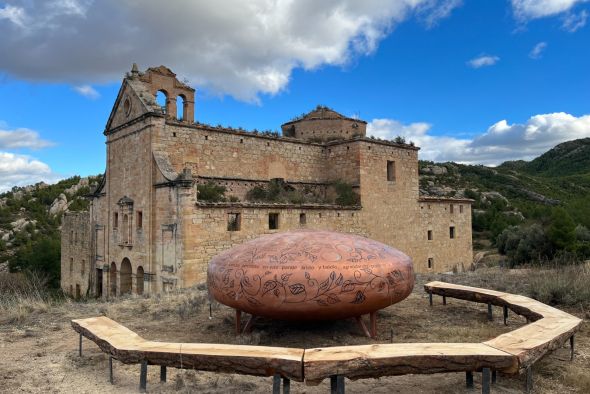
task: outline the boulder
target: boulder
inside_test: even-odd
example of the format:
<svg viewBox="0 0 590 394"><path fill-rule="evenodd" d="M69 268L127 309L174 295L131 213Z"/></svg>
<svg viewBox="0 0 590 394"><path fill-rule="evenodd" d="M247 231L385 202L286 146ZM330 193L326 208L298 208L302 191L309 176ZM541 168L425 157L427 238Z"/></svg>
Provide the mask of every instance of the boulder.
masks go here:
<svg viewBox="0 0 590 394"><path fill-rule="evenodd" d="M66 211L69 205L67 198L65 194L62 193L54 200L49 209L49 214L53 216L57 216L57 215Z"/></svg>

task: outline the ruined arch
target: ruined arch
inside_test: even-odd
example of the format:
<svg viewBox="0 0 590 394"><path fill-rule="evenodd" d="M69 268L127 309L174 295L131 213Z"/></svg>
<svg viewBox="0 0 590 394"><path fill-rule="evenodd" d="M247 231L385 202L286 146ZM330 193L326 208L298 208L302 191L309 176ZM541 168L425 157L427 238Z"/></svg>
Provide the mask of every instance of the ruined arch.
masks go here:
<svg viewBox="0 0 590 394"><path fill-rule="evenodd" d="M132 286L132 269L131 264L128 258L124 258L121 263L120 276L120 294L122 295L127 294L131 294Z"/></svg>
<svg viewBox="0 0 590 394"><path fill-rule="evenodd" d="M112 262L110 266L110 272L109 270L110 280L110 292L111 296L116 296L117 294L117 267L115 262Z"/></svg>
<svg viewBox="0 0 590 394"><path fill-rule="evenodd" d="M144 270L142 266L137 267L136 278L136 292L138 295L142 295L144 291Z"/></svg>
<svg viewBox="0 0 590 394"><path fill-rule="evenodd" d="M176 117L177 115L177 120L183 121L186 119L187 111L187 100L185 95L183 94L179 94L176 98L176 104L177 110Z"/></svg>
<svg viewBox="0 0 590 394"><path fill-rule="evenodd" d="M155 97L157 105L161 108L162 112L165 114L169 113L168 109L169 105L169 95L167 91L163 89L160 89L155 92Z"/></svg>

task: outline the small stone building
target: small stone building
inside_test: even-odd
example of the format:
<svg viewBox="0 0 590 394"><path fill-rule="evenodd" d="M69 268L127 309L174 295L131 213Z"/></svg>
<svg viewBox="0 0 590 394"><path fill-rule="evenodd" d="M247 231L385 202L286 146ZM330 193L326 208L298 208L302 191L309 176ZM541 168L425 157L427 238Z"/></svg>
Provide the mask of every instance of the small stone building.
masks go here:
<svg viewBox="0 0 590 394"><path fill-rule="evenodd" d="M193 285L205 280L208 261L216 254L232 246L267 233L305 228L357 233L396 247L412 257L417 272L442 272L469 265L472 261L471 200L419 197L418 147L366 138L366 121L343 116L328 108L319 106L308 114L282 125L282 136L206 125L194 121L194 89L179 81L171 70L163 66L140 72L135 65L124 79L105 128L107 159L104 179L92 196L89 212L64 215L62 231L62 289L70 294L106 297L130 293L158 293ZM287 188L300 196L313 195L294 202L251 201L248 197L253 188L263 189L274 183ZM197 188L203 184L224 186L227 198L223 203L199 199ZM333 197L335 182L346 185L358 196L354 204L337 205ZM165 95L166 103L162 106L155 101L158 91Z"/></svg>

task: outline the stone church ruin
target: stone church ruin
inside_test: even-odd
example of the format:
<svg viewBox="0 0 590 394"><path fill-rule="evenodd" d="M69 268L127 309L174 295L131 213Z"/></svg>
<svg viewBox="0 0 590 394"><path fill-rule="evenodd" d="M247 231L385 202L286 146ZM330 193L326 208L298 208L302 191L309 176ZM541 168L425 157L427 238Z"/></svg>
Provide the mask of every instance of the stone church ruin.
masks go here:
<svg viewBox="0 0 590 394"><path fill-rule="evenodd" d="M92 195L89 212L64 214L62 232L61 282L62 289L74 296L86 295L106 298L126 294L154 294L205 282L208 263L212 257L233 246L266 234L299 229L313 229L353 233L373 239L398 249L412 258L415 272L443 272L469 265L472 261L471 200L419 197L418 148L411 145L373 139L366 136L367 122L342 115L329 108L321 106L282 125L282 135L211 126L195 122L194 89L179 81L171 70L163 66L140 72L136 65L124 78L104 131L107 153L105 177ZM162 107L156 99L158 92L167 98Z"/></svg>

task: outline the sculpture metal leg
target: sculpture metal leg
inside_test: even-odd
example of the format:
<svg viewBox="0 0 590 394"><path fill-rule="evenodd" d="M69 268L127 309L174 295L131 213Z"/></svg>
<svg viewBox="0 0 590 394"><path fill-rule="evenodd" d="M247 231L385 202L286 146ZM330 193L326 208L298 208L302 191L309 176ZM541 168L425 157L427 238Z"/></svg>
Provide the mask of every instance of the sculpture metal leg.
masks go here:
<svg viewBox="0 0 590 394"><path fill-rule="evenodd" d="M362 316L356 316L355 319L363 332L367 337L371 338L371 334L367 327L366 326L362 318Z"/></svg>
<svg viewBox="0 0 590 394"><path fill-rule="evenodd" d="M148 361L144 360L141 362L140 373L140 378L139 391L142 392L146 392L147 382L147 362Z"/></svg>
<svg viewBox="0 0 590 394"><path fill-rule="evenodd" d="M376 312L371 312L370 315L370 330L371 338L376 338L377 332L377 322L376 324L377 319Z"/></svg>
<svg viewBox="0 0 590 394"><path fill-rule="evenodd" d="M160 369L160 381L162 382L166 382L167 380L167 367L165 366L161 366Z"/></svg>
<svg viewBox="0 0 590 394"><path fill-rule="evenodd" d="M235 324L235 333L236 335L240 335L241 333L241 310L236 309Z"/></svg>
<svg viewBox="0 0 590 394"><path fill-rule="evenodd" d="M490 394L490 379L491 375L490 370L489 368L483 368L482 371L482 394Z"/></svg>

